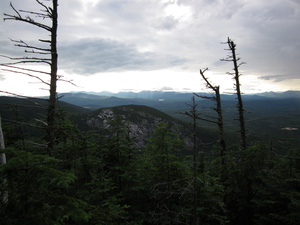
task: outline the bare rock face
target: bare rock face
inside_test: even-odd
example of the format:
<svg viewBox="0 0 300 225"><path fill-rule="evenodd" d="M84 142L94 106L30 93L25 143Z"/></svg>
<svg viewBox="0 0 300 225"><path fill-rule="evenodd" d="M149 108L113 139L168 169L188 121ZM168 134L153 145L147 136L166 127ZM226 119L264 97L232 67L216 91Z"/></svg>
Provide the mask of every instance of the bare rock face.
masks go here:
<svg viewBox="0 0 300 225"><path fill-rule="evenodd" d="M167 123L172 131L180 136L187 132L187 128L178 121L172 117L166 114L152 108L145 106L131 105L126 106L120 106L116 107L99 109L88 115L86 119L86 124L89 128L98 129L103 129L101 128L109 129L113 125L109 122L119 117L129 130L129 135L135 139L135 143L137 147L143 147L146 143L147 139L151 136L156 126L160 123Z"/></svg>

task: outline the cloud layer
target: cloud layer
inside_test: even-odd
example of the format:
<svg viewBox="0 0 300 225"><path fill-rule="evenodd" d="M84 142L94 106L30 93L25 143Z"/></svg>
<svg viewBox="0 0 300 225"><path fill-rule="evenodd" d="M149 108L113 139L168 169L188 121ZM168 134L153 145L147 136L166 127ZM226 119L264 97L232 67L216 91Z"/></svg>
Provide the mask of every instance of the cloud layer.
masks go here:
<svg viewBox="0 0 300 225"><path fill-rule="evenodd" d="M236 42L239 55L247 64L242 67L244 74L255 75L261 80L278 82L299 80L300 41L300 2L296 0L275 0L269 1L253 0L127 0L74 0L72 1L59 1L59 28L58 37L60 70L86 76L104 72L112 72L173 70L192 73L198 73L199 68L208 67L217 73L225 73L233 67L218 60L227 56L226 45L220 44L230 37ZM13 22L5 22L0 31L0 43L6 43L1 50L1 54L17 54L7 46L8 37L13 38L20 37L25 40L36 40L38 35L44 35L26 25ZM36 4L34 0L13 1L17 9L35 9ZM0 13L6 12L13 13L9 6L10 0L1 0Z"/></svg>
<svg viewBox="0 0 300 225"><path fill-rule="evenodd" d="M100 72L132 71L137 70L145 71L154 70L176 67L176 66L184 64L186 60L182 58L174 56L170 56L153 52L138 52L135 46L113 40L96 38L98 39L83 39L70 43L62 44L59 48L61 53L60 58L60 67L61 69L84 75L94 74Z"/></svg>

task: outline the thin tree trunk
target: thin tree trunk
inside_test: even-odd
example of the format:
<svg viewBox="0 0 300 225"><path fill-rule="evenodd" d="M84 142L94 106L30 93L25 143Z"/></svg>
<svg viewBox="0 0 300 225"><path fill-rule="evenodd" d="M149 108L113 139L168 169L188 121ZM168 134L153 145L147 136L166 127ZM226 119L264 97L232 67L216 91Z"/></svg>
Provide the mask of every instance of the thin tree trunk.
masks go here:
<svg viewBox="0 0 300 225"><path fill-rule="evenodd" d="M197 225L199 224L198 219L199 221L197 210L198 201L197 182L197 152L196 127L197 129L196 114L197 114L196 109L195 97L193 96L192 100L193 102L192 108L192 112L193 118L192 116L193 122L193 196L193 219L194 223L193 224Z"/></svg>
<svg viewBox="0 0 300 225"><path fill-rule="evenodd" d="M236 84L236 92L238 100L239 121L240 123L241 140L243 149L245 149L247 145L246 140L246 131L245 127L244 110L241 92L240 88L240 84L239 77L240 76L238 68L239 68L237 61L235 49L236 45L235 44L232 40L228 39L228 44L232 52L233 61L235 74L234 77Z"/></svg>
<svg viewBox="0 0 300 225"><path fill-rule="evenodd" d="M227 73L234 76L236 91L238 102L237 106L239 114L240 132L241 136L241 140L242 148L245 149L246 149L247 145L246 134L245 122L244 115L244 108L242 99L242 95L240 87L241 85L239 79L240 75L239 70L239 66L245 63L242 63L238 64L238 61L241 59L236 57L236 44L229 38L228 37L227 43L231 52L231 56L230 56L226 59L221 60L224 61L232 61L234 66L234 73Z"/></svg>
<svg viewBox="0 0 300 225"><path fill-rule="evenodd" d="M221 101L220 90L219 86L218 86L213 90L215 90L216 102L216 109L218 116L218 121L219 139L220 151L220 155L222 163L223 166L225 162L224 157L224 156L226 152L226 146L224 134L224 128L223 117Z"/></svg>
<svg viewBox="0 0 300 225"><path fill-rule="evenodd" d="M57 99L57 95L56 91L57 85L57 70L58 64L57 43L57 35L58 17L57 8L58 4L57 0L53 0L52 22L51 35L51 75L49 95L49 101L47 119L48 124L47 129L47 146L48 154L51 155L51 153L54 147L55 143L55 132L56 128L55 121L55 115Z"/></svg>
<svg viewBox="0 0 300 225"><path fill-rule="evenodd" d="M0 117L0 150L5 149L4 137L3 135L1 121L1 114ZM8 199L8 192L6 191L2 192L4 193L0 193L2 200L1 198L2 203L6 203ZM0 166L4 164L6 164L6 157L5 153L1 152L0 155ZM5 178L2 185L5 187L6 185L6 180Z"/></svg>
<svg viewBox="0 0 300 225"><path fill-rule="evenodd" d="M216 123L218 126L219 135L220 155L223 166L225 162L224 157L224 156L226 152L226 146L224 134L224 130L223 115L221 100L220 90L220 86L215 86L211 84L204 74L208 69L203 70L203 72L200 68L200 74L206 83L206 85L207 87L215 92L215 96L211 97L196 95L197 96L203 98L209 99L216 102L216 106L217 107L213 108L216 112L218 116L217 118L217 122L215 121L213 121L205 120L209 122ZM202 119L204 118L199 118Z"/></svg>
<svg viewBox="0 0 300 225"><path fill-rule="evenodd" d="M25 52L30 53L46 55L51 54L50 58L46 57L6 57L12 60L17 60L12 64L35 63L44 63L50 65L50 73L46 73L50 75L50 82L47 82L37 76L30 74L25 71L33 72L39 72L44 74L45 72L30 69L26 69L18 67L13 67L16 69L20 69L26 72L18 72L35 78L36 78L46 85L49 85L49 96L48 103L47 114L46 118L47 122L46 130L47 154L51 155L53 150L56 143L56 136L55 136L57 128L55 118L56 114L57 96L57 82L58 78L57 73L58 67L57 40L58 14L58 0L52 0L52 7L49 7L43 3L39 0L35 1L43 8L38 12L33 12L25 10L16 10L11 2L11 7L15 13L15 15L7 14L5 13L4 21L8 20L12 20L21 21L43 29L50 33L50 39L48 40L39 39L40 42L50 44L50 48L44 48L36 46L29 45L25 42L21 40L12 40L15 44L15 46L21 47L26 49ZM36 20L35 18L31 18L33 15L39 18L50 19L53 23L49 26ZM26 13L29 14L23 17L22 13Z"/></svg>
<svg viewBox="0 0 300 225"><path fill-rule="evenodd" d="M197 212L198 200L199 198L197 190L198 189L197 180L197 156L198 152L197 143L197 137L196 133L197 125L197 121L198 117L196 109L197 105L195 101L195 97L193 94L192 99L192 104L190 105L191 109L190 111L186 111L184 114L192 118L193 128L192 141L193 141L192 145L193 151L193 178L192 182L193 188L193 198L192 223L194 225L198 225L200 219Z"/></svg>
<svg viewBox="0 0 300 225"><path fill-rule="evenodd" d="M0 118L0 149L5 149L4 137L3 135L1 121L1 115ZM0 153L0 165L2 164L6 164L6 157L5 153Z"/></svg>

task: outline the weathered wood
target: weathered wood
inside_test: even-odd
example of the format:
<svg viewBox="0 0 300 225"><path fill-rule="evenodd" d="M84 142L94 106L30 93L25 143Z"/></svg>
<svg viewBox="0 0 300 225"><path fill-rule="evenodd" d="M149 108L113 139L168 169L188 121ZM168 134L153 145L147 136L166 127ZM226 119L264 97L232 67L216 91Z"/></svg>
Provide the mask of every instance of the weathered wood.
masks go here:
<svg viewBox="0 0 300 225"><path fill-rule="evenodd" d="M0 117L0 149L5 149L4 137L3 135L1 121L1 114ZM6 164L6 157L5 153L1 152L0 155L0 164Z"/></svg>
<svg viewBox="0 0 300 225"><path fill-rule="evenodd" d="M242 93L241 93L239 77L240 77L239 68L238 62L240 58L237 58L236 55L236 45L229 37L227 42L231 52L232 52L232 61L234 65L234 77L236 84L235 83L237 97L238 99L238 104L237 106L239 114L240 129L242 146L243 149L246 149L247 145L246 134L245 122L244 115L244 109L242 97Z"/></svg>
<svg viewBox="0 0 300 225"><path fill-rule="evenodd" d="M15 69L6 68L1 70L22 74L36 79L49 87L49 95L47 113L47 123L46 130L47 134L45 138L47 142L47 154L50 156L56 144L56 136L55 136L57 127L55 117L56 117L57 97L57 82L59 78L57 74L58 66L57 39L58 17L58 0L52 0L52 7L49 7L39 0L35 1L43 8L38 12L23 10L17 10L11 3L10 5L14 12L14 14L4 14L4 21L9 20L14 20L19 21L44 29L50 33L50 37L49 40L39 39L40 42L49 43L49 48L43 48L36 46L30 45L22 40L10 40L18 47L25 48L25 53L37 54L40 56L34 57L17 57L3 56L14 61L13 63L4 64L4 66L11 67ZM32 74L29 72L41 72L30 69L25 69L17 67L13 67L14 64L23 64L25 63L45 63L50 65L50 73L46 73L50 76L50 82L44 80L38 76ZM38 22L37 18L50 19L53 23L50 25ZM24 16L23 17L23 13L28 15ZM39 55L45 55L42 57ZM45 73L42 70L41 73Z"/></svg>
<svg viewBox="0 0 300 225"><path fill-rule="evenodd" d="M5 149L4 138L2 130L1 119L1 114L0 117L0 150ZM1 197L2 203L6 203L8 200L8 193L7 191L3 191L2 194L0 191L0 195ZM6 156L4 152L1 152L0 155L0 166L4 164L6 164ZM7 183L6 179L4 179L2 185L5 187Z"/></svg>
<svg viewBox="0 0 300 225"><path fill-rule="evenodd" d="M246 133L245 122L244 113L244 109L242 97L242 93L240 88L241 84L240 83L239 78L241 75L239 72L239 67L245 63L243 62L239 64L238 65L238 61L240 60L240 58L236 56L236 44L228 37L226 44L228 44L229 48L228 50L232 53L225 59L221 59L221 61L233 62L234 68L233 67L234 72L233 73L229 72L226 74L232 75L235 81L235 86L238 102L237 106L239 115L240 128L241 140L242 149L246 149L247 145Z"/></svg>
<svg viewBox="0 0 300 225"><path fill-rule="evenodd" d="M216 86L212 85L213 84L209 82L208 78L206 78L204 74L208 69L207 68L202 71L200 68L200 74L206 83L206 85L207 87L215 92L215 96L209 98L214 101L215 101L216 105L217 106L213 109L217 112L218 117L217 118L217 122L215 121L211 121L214 123L218 124L219 136L220 154L222 162L222 166L225 162L224 161L224 156L226 152L226 148L224 131L223 114L221 101L220 86ZM205 96L197 96L202 98Z"/></svg>

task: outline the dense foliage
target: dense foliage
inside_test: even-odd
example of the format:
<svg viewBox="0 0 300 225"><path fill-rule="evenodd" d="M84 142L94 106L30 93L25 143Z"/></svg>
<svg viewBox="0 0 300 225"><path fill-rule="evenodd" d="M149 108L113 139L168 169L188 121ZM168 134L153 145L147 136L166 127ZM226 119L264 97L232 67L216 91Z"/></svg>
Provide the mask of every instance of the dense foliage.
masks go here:
<svg viewBox="0 0 300 225"><path fill-rule="evenodd" d="M8 159L7 164L0 166L1 180L1 203L0 208L1 224L97 224L101 225L128 224L211 224L297 224L299 220L300 204L299 188L300 184L300 149L291 144L282 149L274 149L270 146L257 143L242 151L239 146L231 146L222 160L216 152L217 146L211 146L211 151L203 152L199 145L196 152L197 164L193 163L193 156L182 151L188 151L179 137L169 129L168 124L159 124L144 148L137 148L127 123L120 117L113 118L105 129L97 129L87 132L80 132L64 114L60 113L56 116L60 128L56 130L57 142L55 150L51 156L47 156L39 138L33 138L21 132L21 124L4 127L5 136L8 147L4 150ZM15 136L7 131L20 132ZM4 199L4 194L8 194L8 198Z"/></svg>

